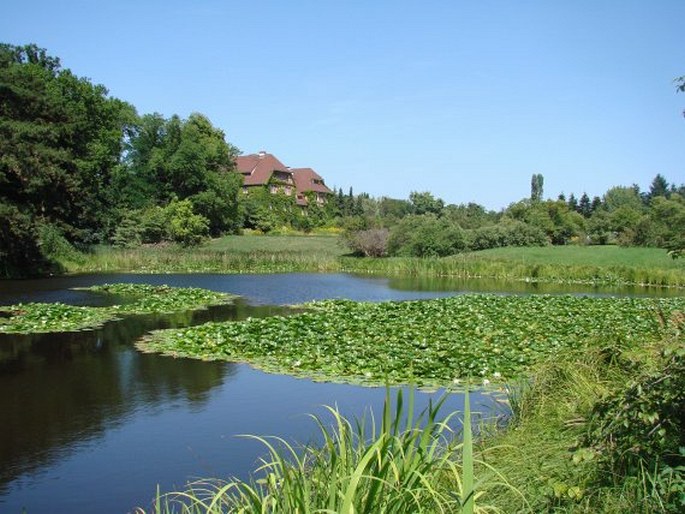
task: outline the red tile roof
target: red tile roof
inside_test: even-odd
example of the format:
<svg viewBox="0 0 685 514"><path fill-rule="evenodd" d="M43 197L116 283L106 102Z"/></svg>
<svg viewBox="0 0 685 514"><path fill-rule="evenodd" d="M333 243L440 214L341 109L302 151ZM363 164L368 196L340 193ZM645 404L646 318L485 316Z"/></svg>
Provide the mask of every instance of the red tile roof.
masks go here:
<svg viewBox="0 0 685 514"><path fill-rule="evenodd" d="M334 193L324 184L322 177L316 173L312 168L297 168L289 170L293 173L297 192L302 193L311 191L330 194Z"/></svg>
<svg viewBox="0 0 685 514"><path fill-rule="evenodd" d="M253 154L236 157L236 164L237 170L244 176L244 186L266 185L271 177L274 171L279 171L285 173L291 173L289 169L273 155L261 151L259 154Z"/></svg>

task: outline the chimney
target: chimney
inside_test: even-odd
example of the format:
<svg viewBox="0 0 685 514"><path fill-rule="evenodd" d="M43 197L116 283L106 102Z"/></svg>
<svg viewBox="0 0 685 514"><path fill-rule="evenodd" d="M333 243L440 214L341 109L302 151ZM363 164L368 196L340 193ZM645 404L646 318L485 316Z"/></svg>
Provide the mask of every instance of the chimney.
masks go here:
<svg viewBox="0 0 685 514"><path fill-rule="evenodd" d="M259 159L263 159L265 157L266 153L264 150L261 150L258 154Z"/></svg>

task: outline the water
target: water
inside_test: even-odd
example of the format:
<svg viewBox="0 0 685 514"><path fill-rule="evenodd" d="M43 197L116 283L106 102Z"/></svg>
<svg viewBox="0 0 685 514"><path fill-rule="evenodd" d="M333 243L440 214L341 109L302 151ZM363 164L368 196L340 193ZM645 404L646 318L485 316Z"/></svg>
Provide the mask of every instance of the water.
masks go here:
<svg viewBox="0 0 685 514"><path fill-rule="evenodd" d="M242 319L288 312L282 305L326 298L346 298L372 301L429 298L479 289L472 283L442 281L423 283L330 274L233 275L143 275L111 274L0 282L0 305L31 301L92 305L103 297L69 288L116 282L137 282L200 287L239 294L244 298L232 305L165 316L139 316L108 324L96 331L54 335L0 336L0 512L19 513L25 507L29 513L130 513L135 506L149 507L158 483L163 491L182 487L189 480L200 477L247 477L264 451L258 442L236 437L240 434L275 435L306 443L317 432L307 413L324 414L323 405L337 404L346 415L360 415L370 407L378 412L385 394L384 389L325 383L259 372L243 364L205 362L141 354L131 343L151 329L186 326L213 320ZM494 403L487 396L478 396L472 401L491 413ZM452 396L445 408L461 409L462 397ZM416 402L424 406L432 395L419 392ZM481 289L500 292L496 286L484 284ZM610 294L606 291L588 289L585 293Z"/></svg>

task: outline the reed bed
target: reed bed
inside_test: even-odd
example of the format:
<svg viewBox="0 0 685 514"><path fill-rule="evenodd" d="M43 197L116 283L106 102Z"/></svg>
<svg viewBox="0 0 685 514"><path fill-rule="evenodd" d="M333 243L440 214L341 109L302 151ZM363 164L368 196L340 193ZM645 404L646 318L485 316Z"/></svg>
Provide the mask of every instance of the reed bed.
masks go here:
<svg viewBox="0 0 685 514"><path fill-rule="evenodd" d="M80 259L61 262L62 267L69 273L89 272L186 273L192 272L235 273L338 272L391 276L444 277L467 279L488 279L545 283L600 285L620 286L685 287L685 265L670 262L664 252L656 249L617 249L613 252L599 252L597 258L592 250L579 251L573 248L541 254L539 249L527 248L508 253L475 252L442 258L361 258L342 255L333 251L328 237L325 245L319 245L304 238L308 244L299 246L291 241L298 237L284 238L286 244L275 238L276 246L271 250L261 249L264 245L247 244L231 249L227 244L195 249L186 249L174 246L125 249L101 247ZM629 261L633 256L637 260L634 265ZM582 255L587 257L587 264L583 263ZM644 250L638 254L631 250ZM532 258L525 258L529 251ZM248 240L257 238L245 236Z"/></svg>
<svg viewBox="0 0 685 514"><path fill-rule="evenodd" d="M206 480L190 484L185 491L157 494L152 511L156 514L273 513L338 513L342 514L415 513L459 513L468 514L500 511L488 505L485 494L490 482L508 487L501 475L479 462L482 475L475 481L471 416L467 392L462 422L456 423L457 411L444 416L440 412L445 396L415 417L413 389L406 404L400 389L394 401L387 393L380 426L372 415L352 420L345 418L335 407L327 407L333 423L312 415L323 441L322 445L309 445L299 448L279 438L247 436L261 441L269 452L250 481L232 480ZM462 438L457 437L456 429L463 425Z"/></svg>

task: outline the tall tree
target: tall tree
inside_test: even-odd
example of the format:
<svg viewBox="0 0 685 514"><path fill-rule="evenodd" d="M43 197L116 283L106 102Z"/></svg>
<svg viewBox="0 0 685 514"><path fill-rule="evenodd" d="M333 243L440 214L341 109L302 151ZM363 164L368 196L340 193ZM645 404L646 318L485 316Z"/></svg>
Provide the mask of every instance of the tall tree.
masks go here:
<svg viewBox="0 0 685 514"><path fill-rule="evenodd" d="M541 201L543 196L543 192L544 178L542 174L533 174L531 178L531 202L537 202Z"/></svg>
<svg viewBox="0 0 685 514"><path fill-rule="evenodd" d="M136 118L135 111L129 104L108 96L107 90L62 68L58 58L49 56L46 51L33 45L19 46L0 44L0 203L15 206L8 211L21 214L31 226L50 225L57 228L72 241L91 242L104 240L112 226L112 178L119 166L126 132Z"/></svg>

